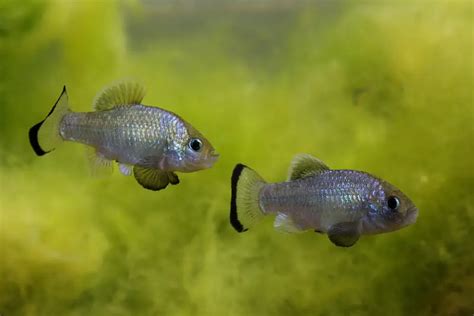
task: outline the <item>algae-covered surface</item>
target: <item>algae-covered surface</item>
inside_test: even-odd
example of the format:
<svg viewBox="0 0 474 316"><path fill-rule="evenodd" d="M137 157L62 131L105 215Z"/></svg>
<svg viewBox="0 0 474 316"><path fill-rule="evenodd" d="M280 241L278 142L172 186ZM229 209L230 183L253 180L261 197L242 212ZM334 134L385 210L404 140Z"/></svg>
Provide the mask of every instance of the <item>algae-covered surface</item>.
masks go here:
<svg viewBox="0 0 474 316"><path fill-rule="evenodd" d="M472 1L178 1L0 1L0 315L471 315L474 311L474 199L473 8ZM222 156L212 169L180 175L181 183L158 192L146 191L132 179L115 172L111 177L91 177L83 144L65 143L44 158L35 156L27 140L28 129L46 115L66 84L72 109L88 112L95 94L105 85L120 78L137 78L148 87L144 103L161 106L185 117L211 141ZM285 234L274 231L270 217L249 232L237 234L229 224L230 176L235 163L243 162L258 171L268 181L284 181L291 157L300 152L314 154L333 168L365 170L398 185L419 207L419 218L415 225L387 234L364 237L352 248L336 248L325 236L313 233Z"/></svg>

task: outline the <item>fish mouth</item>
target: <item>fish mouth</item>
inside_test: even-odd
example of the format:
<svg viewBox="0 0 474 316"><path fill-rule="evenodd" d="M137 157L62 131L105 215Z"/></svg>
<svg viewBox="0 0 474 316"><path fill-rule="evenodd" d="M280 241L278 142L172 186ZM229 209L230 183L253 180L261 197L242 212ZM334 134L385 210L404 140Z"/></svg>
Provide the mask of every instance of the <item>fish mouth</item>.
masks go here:
<svg viewBox="0 0 474 316"><path fill-rule="evenodd" d="M220 155L217 152L213 151L209 153L208 158L210 160L214 162L218 159Z"/></svg>
<svg viewBox="0 0 474 316"><path fill-rule="evenodd" d="M418 215L418 209L414 206L410 208L407 211L405 219L405 222L407 225L415 223L417 219Z"/></svg>
<svg viewBox="0 0 474 316"><path fill-rule="evenodd" d="M214 164L218 159L220 155L214 151L212 151L207 155L206 160L205 166L208 168L212 167Z"/></svg>

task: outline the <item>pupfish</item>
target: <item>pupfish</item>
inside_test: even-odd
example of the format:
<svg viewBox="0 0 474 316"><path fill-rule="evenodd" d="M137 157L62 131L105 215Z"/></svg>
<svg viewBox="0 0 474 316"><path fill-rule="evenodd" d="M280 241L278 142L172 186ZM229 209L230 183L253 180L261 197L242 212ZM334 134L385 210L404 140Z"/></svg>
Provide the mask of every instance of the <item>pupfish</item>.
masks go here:
<svg viewBox="0 0 474 316"><path fill-rule="evenodd" d="M175 172L192 172L211 167L217 161L218 155L209 141L189 123L173 112L157 107L141 104L145 94L145 88L136 82L123 81L109 86L96 96L93 105L95 112L74 112L69 109L67 92L65 86L60 96L45 119L32 127L29 131L29 139L34 152L39 156L47 154L64 141L78 142L88 146L94 172L111 171L114 161L118 162L120 171L127 176L133 174L139 184L147 189L154 190L164 189L168 184L179 184L179 179Z"/></svg>
<svg viewBox="0 0 474 316"><path fill-rule="evenodd" d="M332 170L320 160L308 154L299 154L293 160L289 169L288 181L279 183L267 183L253 170L240 163L234 168L231 180L231 195L230 222L237 232L243 232L254 226L262 217L275 214L274 229L292 233L313 230L319 233L326 233L333 244L343 247L350 247L358 241L361 235L379 234L394 231L415 223L419 211L410 199L395 186L366 172L351 170Z"/></svg>

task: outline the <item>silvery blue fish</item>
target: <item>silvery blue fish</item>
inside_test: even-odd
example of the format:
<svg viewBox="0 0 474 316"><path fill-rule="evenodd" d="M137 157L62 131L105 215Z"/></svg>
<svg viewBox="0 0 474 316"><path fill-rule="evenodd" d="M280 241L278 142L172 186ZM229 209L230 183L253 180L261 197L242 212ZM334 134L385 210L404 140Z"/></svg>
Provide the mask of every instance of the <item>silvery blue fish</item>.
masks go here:
<svg viewBox="0 0 474 316"><path fill-rule="evenodd" d="M79 142L88 145L92 149L91 161L96 170L112 170L112 162L117 160L121 172L126 175L134 174L137 181L146 189L155 190L164 189L169 183L178 185L179 179L175 172L191 172L211 167L216 162L218 155L208 140L190 124L174 113L160 108L141 104L146 91L141 85L131 82L120 82L106 88L98 94L94 102L94 112L73 112L69 109L66 88L65 86L59 98L45 119L31 128L29 132L30 144L37 155L41 156L48 153L63 141Z"/></svg>
<svg viewBox="0 0 474 316"><path fill-rule="evenodd" d="M353 170L330 170L321 160L306 154L299 154L293 160L290 167L288 182L268 184L253 170L241 164L236 165L231 179L232 183L230 221L233 227L239 232L246 231L265 215L275 215L274 228L287 232L296 232L311 230L321 233L327 233L330 240L337 246L349 247L355 244L361 235L390 232L412 224L416 221L418 210L411 200L397 188L391 184L367 173Z"/></svg>

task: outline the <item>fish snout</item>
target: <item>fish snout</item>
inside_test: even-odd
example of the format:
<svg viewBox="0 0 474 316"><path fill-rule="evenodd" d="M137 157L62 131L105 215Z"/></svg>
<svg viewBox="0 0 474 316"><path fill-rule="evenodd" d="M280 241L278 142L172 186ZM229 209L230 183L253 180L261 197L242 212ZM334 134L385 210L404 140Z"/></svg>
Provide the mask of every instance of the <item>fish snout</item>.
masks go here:
<svg viewBox="0 0 474 316"><path fill-rule="evenodd" d="M405 223L408 225L415 223L417 219L418 215L418 209L414 206L410 208L407 211L405 218Z"/></svg>
<svg viewBox="0 0 474 316"><path fill-rule="evenodd" d="M208 159L214 161L214 162L219 158L220 154L219 154L214 150L212 150L208 155Z"/></svg>
<svg viewBox="0 0 474 316"><path fill-rule="evenodd" d="M203 166L204 168L208 168L212 167L219 157L219 154L213 150L206 154L204 159L203 162Z"/></svg>

